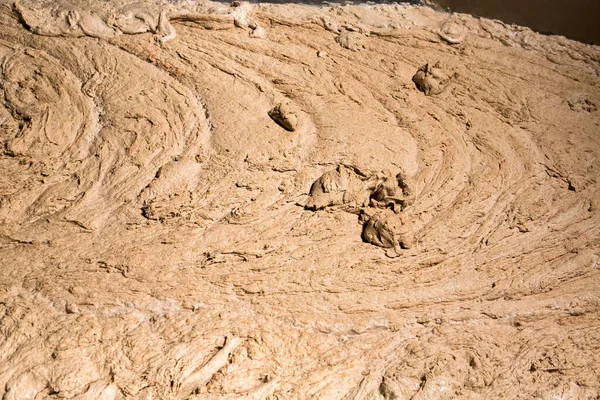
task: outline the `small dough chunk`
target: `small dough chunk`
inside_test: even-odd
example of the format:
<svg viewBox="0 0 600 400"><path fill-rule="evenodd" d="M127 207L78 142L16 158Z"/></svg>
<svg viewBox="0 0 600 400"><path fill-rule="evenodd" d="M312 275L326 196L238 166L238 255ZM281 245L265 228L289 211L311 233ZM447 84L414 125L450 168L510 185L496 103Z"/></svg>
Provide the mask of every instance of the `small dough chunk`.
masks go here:
<svg viewBox="0 0 600 400"><path fill-rule="evenodd" d="M378 175L370 188L372 192L370 199L370 205L379 208L390 208L397 214L414 203L414 194L411 188L411 184L407 175L402 170L394 178L389 171L385 171Z"/></svg>
<svg viewBox="0 0 600 400"><path fill-rule="evenodd" d="M452 76L450 76L443 70L445 69L439 61L431 67L430 64L426 64L420 68L418 70L412 78L418 89L428 96L440 94L446 87L449 83Z"/></svg>
<svg viewBox="0 0 600 400"><path fill-rule="evenodd" d="M297 129L298 123L297 113L289 103L283 103L277 105L272 109L267 114L279 125L288 131L294 132Z"/></svg>
<svg viewBox="0 0 600 400"><path fill-rule="evenodd" d="M409 179L405 173L401 171L395 177L387 170L374 173L361 171L340 164L336 170L326 172L312 184L309 194L309 198L305 206L306 209L316 211L331 206L344 205L347 211L359 214L361 209L368 206L383 209L391 209L397 214L414 203L414 196Z"/></svg>
<svg viewBox="0 0 600 400"><path fill-rule="evenodd" d="M413 232L412 225L406 215L391 213L389 211L374 214L366 220L363 229L362 238L367 242L377 246L394 250L396 255L400 255L401 249L410 249L413 244ZM392 256L395 254L388 251L388 255Z"/></svg>
<svg viewBox="0 0 600 400"><path fill-rule="evenodd" d="M342 47L349 50L354 51L358 51L364 48L364 36L357 32L352 32L344 30L340 34L340 35L335 38L336 42Z"/></svg>
<svg viewBox="0 0 600 400"><path fill-rule="evenodd" d="M462 22L454 18L450 18L444 21L443 21L438 30L438 35L445 41L450 44L458 44L465 40L466 36L466 30Z"/></svg>
<svg viewBox="0 0 600 400"><path fill-rule="evenodd" d="M368 197L368 193L363 180L350 169L341 165L335 170L326 172L312 184L309 194L309 198L305 206L306 209L316 211L330 206L343 205L350 205L351 207L361 207Z"/></svg>

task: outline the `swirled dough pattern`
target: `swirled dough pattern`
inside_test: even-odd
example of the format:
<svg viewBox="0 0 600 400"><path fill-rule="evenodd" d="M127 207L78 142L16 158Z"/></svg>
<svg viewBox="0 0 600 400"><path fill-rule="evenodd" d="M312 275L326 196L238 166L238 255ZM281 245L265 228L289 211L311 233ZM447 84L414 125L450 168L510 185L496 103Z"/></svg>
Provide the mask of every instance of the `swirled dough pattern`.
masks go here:
<svg viewBox="0 0 600 400"><path fill-rule="evenodd" d="M597 399L600 394L600 136L599 48L488 20L440 13L410 5L321 7L160 1L2 0L0 4L0 392L2 399L432 399L455 398Z"/></svg>

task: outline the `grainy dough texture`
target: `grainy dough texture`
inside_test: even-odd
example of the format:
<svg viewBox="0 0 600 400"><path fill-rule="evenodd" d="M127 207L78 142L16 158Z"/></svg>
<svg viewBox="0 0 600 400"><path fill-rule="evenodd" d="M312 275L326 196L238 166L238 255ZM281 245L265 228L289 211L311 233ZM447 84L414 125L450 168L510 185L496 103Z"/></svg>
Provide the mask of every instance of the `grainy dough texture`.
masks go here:
<svg viewBox="0 0 600 400"><path fill-rule="evenodd" d="M179 2L1 1L0 6L0 397L5 400L37 399L597 399L600 394L600 48L489 20L406 5L326 7Z"/></svg>

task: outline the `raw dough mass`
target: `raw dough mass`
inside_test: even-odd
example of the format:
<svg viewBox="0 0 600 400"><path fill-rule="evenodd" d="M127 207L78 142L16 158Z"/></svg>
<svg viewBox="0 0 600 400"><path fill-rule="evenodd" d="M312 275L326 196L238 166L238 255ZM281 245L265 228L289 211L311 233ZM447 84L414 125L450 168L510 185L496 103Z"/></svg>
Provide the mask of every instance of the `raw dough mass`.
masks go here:
<svg viewBox="0 0 600 400"><path fill-rule="evenodd" d="M0 8L0 394L3 399L543 399L564 398L597 399L600 394L600 49L555 36L543 36L524 28L458 14L451 16L423 7L404 5L327 7L180 2L2 0Z"/></svg>

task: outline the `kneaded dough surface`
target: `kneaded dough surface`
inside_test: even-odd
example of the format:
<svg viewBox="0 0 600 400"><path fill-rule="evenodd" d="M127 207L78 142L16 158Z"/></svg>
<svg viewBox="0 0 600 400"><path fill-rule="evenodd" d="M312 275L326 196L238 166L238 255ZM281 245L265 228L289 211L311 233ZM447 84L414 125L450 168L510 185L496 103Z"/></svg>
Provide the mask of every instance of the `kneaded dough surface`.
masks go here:
<svg viewBox="0 0 600 400"><path fill-rule="evenodd" d="M597 398L600 393L600 112L600 49L555 36L542 36L527 29L460 14L449 15L413 5L351 6L250 5L245 3L3 0L0 4L0 396L4 399L506 399ZM382 248L363 241L360 216L335 204L350 204L402 220L397 229L411 226L410 245L391 259ZM362 184L383 170L412 182L405 188L390 186L376 203L364 195ZM312 183L342 164L345 170L321 181L326 205L306 208ZM427 64L427 72L428 96L412 79ZM400 247L392 228L390 246Z"/></svg>

